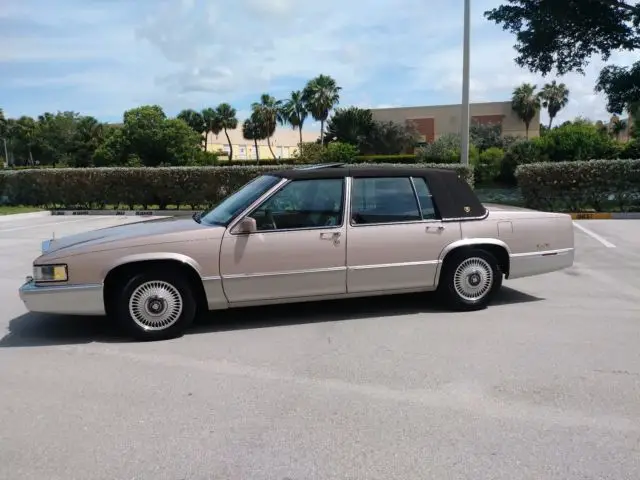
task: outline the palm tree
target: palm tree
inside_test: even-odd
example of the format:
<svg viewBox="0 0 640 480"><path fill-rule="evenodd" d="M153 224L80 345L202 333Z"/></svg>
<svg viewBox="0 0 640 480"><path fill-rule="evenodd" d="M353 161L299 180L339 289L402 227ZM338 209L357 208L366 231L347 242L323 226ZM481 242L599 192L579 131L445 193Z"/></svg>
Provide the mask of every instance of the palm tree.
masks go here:
<svg viewBox="0 0 640 480"><path fill-rule="evenodd" d="M538 112L541 105L540 98L536 93L536 86L526 83L525 83L513 90L512 99L512 109L523 122L524 122L526 131L526 137L529 138L529 130L530 124Z"/></svg>
<svg viewBox="0 0 640 480"><path fill-rule="evenodd" d="M290 97L283 102L281 110L281 118L295 130L297 128L299 131L299 136L300 144L303 144L302 133L303 125L309 113L303 98L303 92L299 91L292 91Z"/></svg>
<svg viewBox="0 0 640 480"><path fill-rule="evenodd" d="M284 123L284 118L281 111L282 105L282 100L277 100L272 96L264 92L261 96L260 102L254 102L251 107L252 107L254 117L254 121L258 121L262 131L269 134L266 138L269 150L274 159L276 158L271 146L270 138L274 133L278 122Z"/></svg>
<svg viewBox="0 0 640 480"><path fill-rule="evenodd" d="M336 82L332 77L322 74L308 82L303 91L303 100L312 116L316 121L320 121L321 125L320 140L321 145L324 145L324 125L328 117L330 111L339 103L339 99L341 87L337 86Z"/></svg>
<svg viewBox="0 0 640 480"><path fill-rule="evenodd" d="M617 116L613 116L610 123L610 131L613 136L616 140L620 140L620 136L627 128L627 121L619 119Z"/></svg>
<svg viewBox="0 0 640 480"><path fill-rule="evenodd" d="M554 80L550 83L545 84L539 95L543 108L547 109L550 118L548 128L550 129L553 121L557 114L568 104L569 98L569 90L563 82L559 84Z"/></svg>
<svg viewBox="0 0 640 480"><path fill-rule="evenodd" d="M204 144L205 152L207 149L208 139L208 135L210 131L213 135L217 135L220 133L221 129L218 119L218 117L215 109L210 107L204 109L201 113L205 126L205 140Z"/></svg>
<svg viewBox="0 0 640 480"><path fill-rule="evenodd" d="M247 140L252 140L254 143L257 163L259 163L259 151L257 141L263 139L263 133L258 122L256 122L257 119L253 115L248 119L243 122L242 127L243 138Z"/></svg>
<svg viewBox="0 0 640 480"><path fill-rule="evenodd" d="M182 120L186 123L196 132L201 135L207 131L207 125L204 118L203 114L192 109L185 109L180 112L177 116L177 118ZM207 140L206 135L203 140L205 144L205 151L206 149L206 144Z"/></svg>
<svg viewBox="0 0 640 480"><path fill-rule="evenodd" d="M231 163L233 156L233 147L227 130L235 130L238 125L238 120L236 116L236 109L227 103L221 103L216 109L216 113L218 125L224 132L229 145L229 160Z"/></svg>

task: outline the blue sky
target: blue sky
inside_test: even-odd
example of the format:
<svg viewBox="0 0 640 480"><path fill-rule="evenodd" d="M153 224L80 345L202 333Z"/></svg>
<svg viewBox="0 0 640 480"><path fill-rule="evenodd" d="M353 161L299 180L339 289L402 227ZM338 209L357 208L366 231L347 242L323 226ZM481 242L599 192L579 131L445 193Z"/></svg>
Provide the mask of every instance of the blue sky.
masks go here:
<svg viewBox="0 0 640 480"><path fill-rule="evenodd" d="M170 116L185 108L201 109L225 101L235 106L242 118L263 91L284 98L292 89L300 89L308 79L321 73L332 75L342 87L341 104L371 107L460 103L461 93L462 0L55 0L0 0L0 106L8 116L37 115L44 111L73 110L109 121L120 121L124 110L143 104L160 104ZM472 0L471 102L508 100L514 87L526 80L541 85L547 80L514 66L513 37L484 19L482 13L500 1ZM571 90L571 103L560 116L560 121L580 115L595 119L608 119L604 99L592 92L601 61L593 61L585 76L573 73L561 79ZM615 55L610 61L628 65L640 56L632 54Z"/></svg>

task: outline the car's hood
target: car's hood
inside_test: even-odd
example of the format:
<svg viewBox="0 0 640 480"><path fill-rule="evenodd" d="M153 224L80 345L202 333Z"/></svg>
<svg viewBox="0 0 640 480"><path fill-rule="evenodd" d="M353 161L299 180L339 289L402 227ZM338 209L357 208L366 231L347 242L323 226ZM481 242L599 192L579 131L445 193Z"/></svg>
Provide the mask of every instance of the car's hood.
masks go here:
<svg viewBox="0 0 640 480"><path fill-rule="evenodd" d="M54 239L44 242L42 246L43 254L56 252L63 253L62 251L80 248L95 248L100 250L117 243L117 247L131 247L161 243L170 241L189 240L194 236L204 238L202 233L211 232L212 236L219 235L220 228L207 226L197 223L191 218L163 218L154 220L131 223L104 228Z"/></svg>

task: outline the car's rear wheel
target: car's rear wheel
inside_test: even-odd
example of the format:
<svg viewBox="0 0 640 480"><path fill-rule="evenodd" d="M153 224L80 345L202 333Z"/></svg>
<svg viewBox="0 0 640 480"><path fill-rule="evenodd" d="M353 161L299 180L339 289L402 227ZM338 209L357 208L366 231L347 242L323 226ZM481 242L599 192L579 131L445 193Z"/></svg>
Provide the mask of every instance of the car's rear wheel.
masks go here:
<svg viewBox="0 0 640 480"><path fill-rule="evenodd" d="M502 284L503 274L495 257L490 253L482 249L470 249L452 253L450 257L446 259L440 279L438 290L449 306L457 310L475 310L485 308Z"/></svg>
<svg viewBox="0 0 640 480"><path fill-rule="evenodd" d="M194 320L197 310L197 306L194 294L188 281L178 272L171 269L164 271L153 269L132 276L125 284L117 297L114 311L120 324L130 336L138 340L159 340L173 338L182 335L184 331Z"/></svg>

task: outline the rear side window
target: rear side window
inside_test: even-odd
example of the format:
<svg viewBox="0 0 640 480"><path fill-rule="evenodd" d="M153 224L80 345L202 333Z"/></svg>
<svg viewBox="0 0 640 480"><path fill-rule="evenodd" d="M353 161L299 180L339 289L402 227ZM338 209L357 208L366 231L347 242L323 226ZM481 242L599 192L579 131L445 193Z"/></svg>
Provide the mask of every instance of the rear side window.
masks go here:
<svg viewBox="0 0 640 480"><path fill-rule="evenodd" d="M366 224L402 222L422 220L422 217L410 177L378 177L376 178L354 178L353 183L352 204L351 208L352 216L352 223L357 225Z"/></svg>
<svg viewBox="0 0 640 480"><path fill-rule="evenodd" d="M418 198L422 215L425 220L437 219L438 217L432 195L424 177L412 177Z"/></svg>

